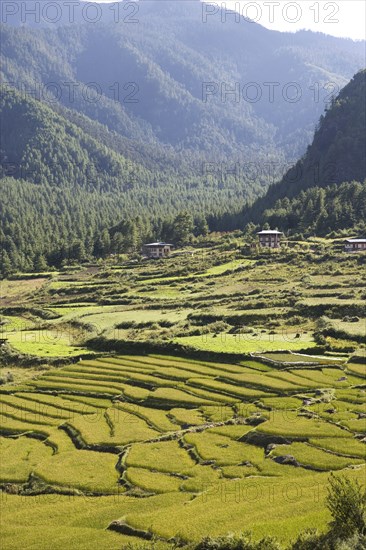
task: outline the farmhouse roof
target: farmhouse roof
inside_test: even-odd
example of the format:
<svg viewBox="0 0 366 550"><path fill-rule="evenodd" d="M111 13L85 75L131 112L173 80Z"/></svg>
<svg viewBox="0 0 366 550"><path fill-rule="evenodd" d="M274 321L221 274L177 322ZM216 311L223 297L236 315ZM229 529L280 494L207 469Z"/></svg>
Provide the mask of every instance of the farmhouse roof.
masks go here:
<svg viewBox="0 0 366 550"><path fill-rule="evenodd" d="M361 238L357 239L346 239L345 243L346 242L351 243L364 243L366 242L366 238Z"/></svg>
<svg viewBox="0 0 366 550"><path fill-rule="evenodd" d="M258 235L263 234L271 234L276 235L276 234L278 235L283 234L283 233L277 230L263 230L259 232L257 232Z"/></svg>
<svg viewBox="0 0 366 550"><path fill-rule="evenodd" d="M172 244L163 242L155 242L153 243L148 243L143 245L146 247L160 247L169 246L173 246Z"/></svg>

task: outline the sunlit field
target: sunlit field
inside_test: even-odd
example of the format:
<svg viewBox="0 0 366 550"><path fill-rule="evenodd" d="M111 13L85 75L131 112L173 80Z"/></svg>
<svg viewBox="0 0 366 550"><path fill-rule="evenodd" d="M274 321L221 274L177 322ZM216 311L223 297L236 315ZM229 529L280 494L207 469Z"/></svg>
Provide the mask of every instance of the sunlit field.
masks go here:
<svg viewBox="0 0 366 550"><path fill-rule="evenodd" d="M196 541L209 534L213 536L250 530L256 539L270 534L287 544L307 527L324 531L330 518L325 502L329 474L333 471L364 483L366 421L364 280L355 257L339 258L338 275L334 276L331 262L306 259L301 251L268 254L264 257L242 257L238 249L221 251L219 241L216 248L201 249L199 257L183 256L155 262L104 264L86 280L83 269L55 273L28 281L4 281L8 299L1 305L2 352L0 398L0 471L3 505L3 550L28 548L64 550L71 538L74 549L116 549L154 539L158 549ZM190 268L189 275L176 274L178 261Z"/></svg>

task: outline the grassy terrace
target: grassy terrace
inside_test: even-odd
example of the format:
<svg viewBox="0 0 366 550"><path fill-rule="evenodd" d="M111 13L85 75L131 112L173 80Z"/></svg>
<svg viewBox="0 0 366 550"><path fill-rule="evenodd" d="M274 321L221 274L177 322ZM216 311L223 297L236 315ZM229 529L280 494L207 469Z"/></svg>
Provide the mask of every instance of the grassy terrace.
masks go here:
<svg viewBox="0 0 366 550"><path fill-rule="evenodd" d="M346 365L324 358L319 365L281 367L277 362L271 365L260 360L240 360L230 363L156 355L123 355L83 361L61 368L49 370L24 383L23 390L9 384L1 394L0 480L7 510L2 516L5 534L4 549L27 543L42 517L57 515L57 529L51 519L44 528L43 549L55 538L54 548L63 548L63 529L73 528L75 548L84 548L83 536L87 536L89 548L119 548L126 542L137 543L145 531L163 540L172 539L196 540L207 533L238 532L249 520L255 536L262 536L268 529L268 515L277 519L270 522L270 532L284 541L290 540L305 526L324 527L327 515L323 500L329 471L340 471L363 482L365 474L366 446L359 438L366 435L365 421L359 418L366 404L364 378L354 373L339 385ZM122 518L129 527L129 536L105 531L109 524ZM301 493L301 499L278 499L285 489L295 485ZM78 516L87 496L93 503L87 518ZM54 501L41 494L45 492L55 495ZM19 510L23 511L22 523L17 520ZM278 498L268 500L268 490ZM76 514L74 523L70 524L70 514ZM314 504L314 490L318 495Z"/></svg>
<svg viewBox="0 0 366 550"><path fill-rule="evenodd" d="M168 540L196 541L206 534L217 535L251 529L256 538L270 533L287 542L306 527L324 529L329 518L324 502L329 473L334 470L365 483L366 392L364 286L360 257L332 253L332 243L324 241L325 251L312 253L300 250L249 256L224 238L208 246L189 249L195 253L178 255L164 261L136 262L108 260L101 264L0 283L0 337L8 340L0 349L0 481L3 503L1 518L4 550L27 548L64 550L71 538L76 550L120 550L125 544L139 544L144 537L158 536L157 548L166 549ZM128 535L107 529L115 521L128 526Z"/></svg>
<svg viewBox="0 0 366 550"><path fill-rule="evenodd" d="M198 350L217 353L241 354L286 351L310 352L320 346L327 352L364 352L366 321L364 286L366 281L360 265L361 255L334 254L331 241L324 241L325 250L311 253L300 248L276 253L243 255L234 240L230 247L223 237L205 247L191 247L187 254L180 254L165 260L130 262L125 257L120 264L109 263L47 274L29 279L0 282L0 327L10 346L19 354L45 358L79 356L88 351L88 342L97 337L100 341L97 349L108 351L116 347L114 342L163 342ZM323 317L328 320L320 327L319 319ZM323 338L313 336L324 332Z"/></svg>

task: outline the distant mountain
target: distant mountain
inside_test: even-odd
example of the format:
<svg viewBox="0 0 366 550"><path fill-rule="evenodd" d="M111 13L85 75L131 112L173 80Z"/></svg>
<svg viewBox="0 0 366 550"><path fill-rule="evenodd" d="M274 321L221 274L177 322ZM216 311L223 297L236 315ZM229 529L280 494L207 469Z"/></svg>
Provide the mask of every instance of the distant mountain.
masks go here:
<svg viewBox="0 0 366 550"><path fill-rule="evenodd" d="M280 182L270 187L265 196L257 200L251 208L243 212L243 216L246 220L265 221L286 230L312 232L322 234L332 231L345 228L361 227L366 229L366 69L357 73L347 86L339 93L321 118L312 143L308 148L306 153L285 175Z"/></svg>
<svg viewBox="0 0 366 550"><path fill-rule="evenodd" d="M20 88L37 89L39 96L53 105L59 103L103 124L127 139L166 147L171 146L177 151L198 151L207 159L245 162L257 162L257 153L265 154L267 162L281 163L299 157L311 139L315 123L333 94L339 90L364 63L364 43L331 37L311 32L283 33L268 30L258 24L226 13L226 21L220 11L214 15L204 16L206 6L197 1L157 1L121 3L117 17L110 5L99 6L101 22L93 24L84 20L93 16L91 11L84 12L86 2L75 8L75 23L69 24L63 1L59 24L47 23L40 7L40 24L35 24L33 16L22 17L22 1L15 16L8 16L2 30L2 61L4 81L11 82ZM27 0L28 8L39 3Z"/></svg>

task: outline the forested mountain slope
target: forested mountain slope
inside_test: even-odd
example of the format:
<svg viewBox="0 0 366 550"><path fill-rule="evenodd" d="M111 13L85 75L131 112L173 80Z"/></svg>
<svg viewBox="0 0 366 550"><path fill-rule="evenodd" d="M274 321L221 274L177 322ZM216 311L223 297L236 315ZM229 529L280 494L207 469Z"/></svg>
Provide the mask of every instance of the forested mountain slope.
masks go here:
<svg viewBox="0 0 366 550"><path fill-rule="evenodd" d="M364 228L366 217L366 131L366 69L357 73L351 81L334 100L321 118L312 143L308 148L306 154L288 171L280 182L271 186L265 196L256 201L252 207L243 211L243 220L266 221L283 229L297 230L322 234L337 229L359 227Z"/></svg>
<svg viewBox="0 0 366 550"><path fill-rule="evenodd" d="M254 197L260 188L258 181L248 173L246 186L242 189L242 181L230 174L225 180L225 187L218 178L197 171L196 175L183 170L181 174L174 166L175 152L166 152L167 163L151 145L150 169L146 167L146 148L127 149L123 137L112 133L105 127L85 117L78 117L62 108L59 114L45 104L10 88L3 88L0 93L1 140L0 161L1 218L0 237L2 262L15 269L31 269L39 263L39 256L46 258L53 266L68 258L78 260L92 254L101 233L109 227L127 222L126 232L130 233L129 220L135 220L140 235L151 236L152 225L159 227L161 218L171 218L191 204L195 205L195 218L202 218L204 213L210 211L220 213L237 204L240 193ZM131 249L134 243L119 243L118 250ZM130 159L120 153L126 150ZM101 140L94 139L96 134L101 135ZM109 252L108 242L105 248Z"/></svg>

